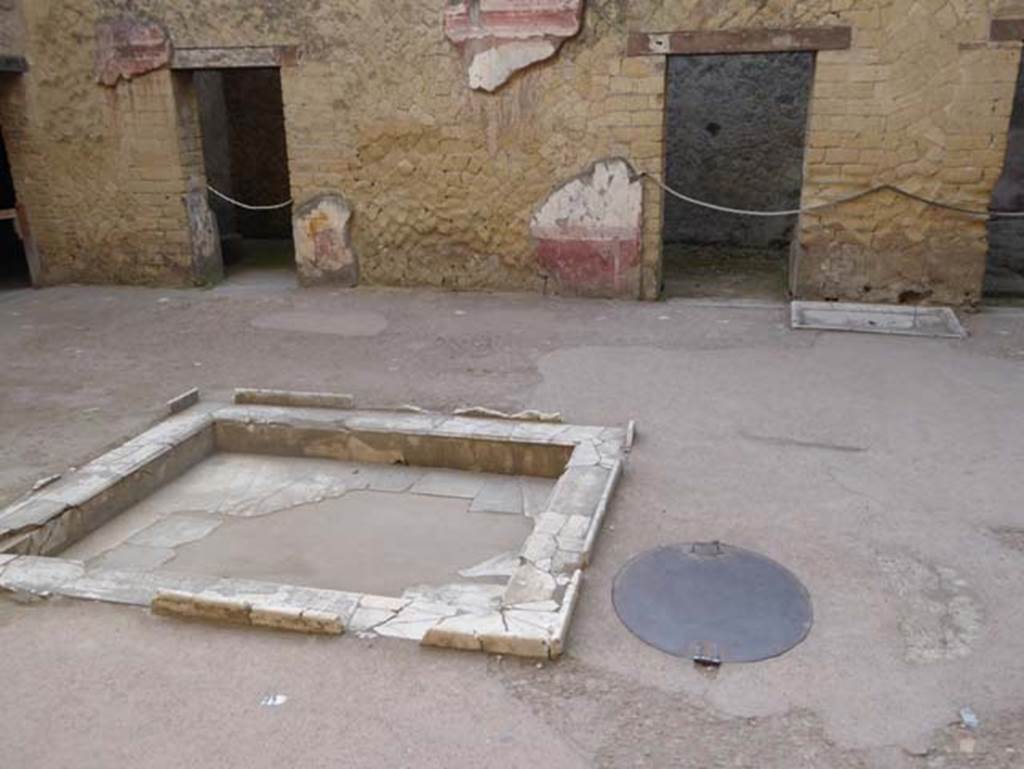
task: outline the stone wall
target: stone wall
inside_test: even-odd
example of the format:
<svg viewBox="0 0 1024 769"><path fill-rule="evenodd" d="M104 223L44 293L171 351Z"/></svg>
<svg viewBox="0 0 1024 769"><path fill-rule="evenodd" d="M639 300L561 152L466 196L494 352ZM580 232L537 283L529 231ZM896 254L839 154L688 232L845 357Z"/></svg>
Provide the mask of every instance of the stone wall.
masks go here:
<svg viewBox="0 0 1024 769"><path fill-rule="evenodd" d="M11 56L19 56L24 54L24 42L23 38L24 32L19 5L20 0L0 0L0 55Z"/></svg>
<svg viewBox="0 0 1024 769"><path fill-rule="evenodd" d="M987 43L989 16L986 0L924 0L911 4L866 0L724 0L720 3L599 0L588 2L579 34L562 42L556 55L515 74L492 94L469 89L464 51L445 38L442 20L446 0L324 2L303 0L211 0L202 4L173 0L67 0L27 5L27 53L32 69L13 91L0 90L0 121L17 125L12 156L15 179L33 218L45 281L187 282L196 279L183 196L190 180L203 175L179 140L180 78L163 68L108 87L97 84L92 71L96 22L128 7L163 24L175 46L298 45L299 57L281 68L292 197L299 206L321 194L342 196L351 208L351 239L364 283L541 290L547 281L530 230L531 216L552 191L604 158L626 157L637 171L662 172L665 57L626 57L628 31L841 25L853 26L853 49L819 54L809 126L804 201L816 201L885 181L984 208L1001 167L1020 45ZM801 295L894 300L919 295L938 301L973 301L980 289L986 247L985 226L883 195L800 221L797 286ZM662 199L655 187L644 190L642 257L634 294L652 299L658 292Z"/></svg>
<svg viewBox="0 0 1024 769"><path fill-rule="evenodd" d="M986 292L996 296L1024 296L1024 218L998 218L990 221L988 227L989 249L985 284ZM1018 79L1003 173L994 189L991 204L994 211L1024 212L1024 61L1021 70Z"/></svg>
<svg viewBox="0 0 1024 769"><path fill-rule="evenodd" d="M897 184L928 196L984 210L1001 168L1021 44L987 44L989 21L986 4L933 0L917 3L853 3L840 17L854 24L853 49L820 53L817 59L803 202L815 203L882 183ZM876 301L926 301L957 304L973 303L979 300L987 246L985 221L957 216L885 192L819 215L802 217L795 286L800 296Z"/></svg>
<svg viewBox="0 0 1024 769"><path fill-rule="evenodd" d="M731 207L760 210L783 210L799 208L808 110L813 76L813 53L671 56L667 84L666 177L669 186L694 197ZM754 218L714 212L669 196L665 206L664 239L666 243L717 244L747 248L783 248L790 244L797 218Z"/></svg>

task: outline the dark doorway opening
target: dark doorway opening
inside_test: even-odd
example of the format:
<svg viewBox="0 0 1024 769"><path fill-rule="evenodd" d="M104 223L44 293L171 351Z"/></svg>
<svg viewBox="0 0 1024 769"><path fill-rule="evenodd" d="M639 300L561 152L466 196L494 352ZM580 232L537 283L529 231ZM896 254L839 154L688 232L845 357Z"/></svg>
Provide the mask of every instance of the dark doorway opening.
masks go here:
<svg viewBox="0 0 1024 769"><path fill-rule="evenodd" d="M1024 298L1024 218L1000 218L994 215L988 222L988 242L989 246L983 292L986 299L1019 301ZM1003 173L995 186L991 201L991 211L1024 211L1024 58L1020 67L1012 113Z"/></svg>
<svg viewBox="0 0 1024 769"><path fill-rule="evenodd" d="M13 179L4 142L2 129L0 131L0 289L21 288L31 286L31 275L24 246L16 226L15 211L17 202Z"/></svg>
<svg viewBox="0 0 1024 769"><path fill-rule="evenodd" d="M692 197L732 208L759 210L791 210L800 206L809 100L813 77L814 53L788 52L784 53L670 56L668 70L666 144L666 181L669 186ZM798 217L759 218L716 212L666 195L663 231L663 291L666 296L785 299L789 257Z"/></svg>
<svg viewBox="0 0 1024 769"><path fill-rule="evenodd" d="M217 70L197 70L193 75L199 107L204 163L208 186L225 195L250 206L273 206L291 198L280 74L277 68L241 68ZM226 201L211 192L210 205L218 221L225 271L229 276L243 271L273 269L295 269L290 206L268 210L249 210Z"/></svg>

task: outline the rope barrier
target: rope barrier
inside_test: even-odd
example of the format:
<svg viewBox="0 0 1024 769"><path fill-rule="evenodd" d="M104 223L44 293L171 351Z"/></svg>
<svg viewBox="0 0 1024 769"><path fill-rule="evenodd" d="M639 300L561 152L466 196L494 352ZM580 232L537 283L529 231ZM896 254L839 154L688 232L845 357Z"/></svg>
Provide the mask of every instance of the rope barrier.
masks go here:
<svg viewBox="0 0 1024 769"><path fill-rule="evenodd" d="M887 184L878 185L862 191L826 202L794 209L774 211L765 211L733 208L719 205L688 196L668 186L656 176L648 172L641 172L640 176L645 177L669 194L690 204L719 212L737 215L757 217L784 217L802 214L812 214L864 198L879 192L888 191L929 206L977 217L998 219L1003 218L1024 218L1024 212L1001 212L973 209L930 199L893 185Z"/></svg>
<svg viewBox="0 0 1024 769"><path fill-rule="evenodd" d="M271 205L251 205L243 203L228 196L207 184L208 191L223 200L243 209L253 211L267 211L283 209L292 205L293 201L291 199L283 203Z"/></svg>
<svg viewBox="0 0 1024 769"><path fill-rule="evenodd" d="M974 209L931 199L891 184L877 185L865 190L829 201L793 209L770 211L735 208L716 204L686 195L670 187L655 175L648 172L640 172L640 176L648 179L668 194L692 205L727 214L755 217L787 217L802 214L813 214L864 198L880 192L887 191L929 206L970 216L988 219L1011 219L1024 217L1024 211L1016 212L1002 212ZM220 199L243 209L253 211L268 211L284 209L292 205L293 200L271 205L250 205L237 200L208 185L207 190Z"/></svg>

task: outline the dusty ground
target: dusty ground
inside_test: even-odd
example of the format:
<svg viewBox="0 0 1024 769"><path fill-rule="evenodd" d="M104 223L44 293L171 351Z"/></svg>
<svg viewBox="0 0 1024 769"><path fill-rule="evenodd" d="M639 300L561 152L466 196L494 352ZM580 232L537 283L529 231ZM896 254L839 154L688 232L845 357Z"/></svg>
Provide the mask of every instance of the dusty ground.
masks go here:
<svg viewBox="0 0 1024 769"><path fill-rule="evenodd" d="M607 424L637 418L641 435L587 577L567 656L548 666L349 637L327 640L177 623L131 609L63 601L26 606L0 601L0 741L4 767L542 766L547 767L1018 767L1024 765L1024 508L1024 313L1006 309L969 318L970 340L946 341L788 331L782 305L713 306L690 301L644 304L418 292L293 290L278 279L244 275L214 291L71 287L0 295L0 424L0 502L12 499L41 477L82 462L158 419L164 400L193 385L222 398L236 385L353 391L365 404L484 405L560 410L571 421ZM777 661L724 668L713 678L641 644L620 625L610 606L610 580L629 556L658 543L714 538L756 549L783 562L806 582L814 600L817 622L807 642ZM963 704L977 711L982 727L972 734L952 724ZM261 707L261 697L288 695L279 707Z"/></svg>

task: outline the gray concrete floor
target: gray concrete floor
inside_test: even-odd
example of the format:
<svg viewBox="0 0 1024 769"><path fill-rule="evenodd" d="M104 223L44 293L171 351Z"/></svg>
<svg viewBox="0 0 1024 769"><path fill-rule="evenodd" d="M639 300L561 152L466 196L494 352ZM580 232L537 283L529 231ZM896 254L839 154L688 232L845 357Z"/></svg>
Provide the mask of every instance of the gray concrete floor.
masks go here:
<svg viewBox="0 0 1024 769"><path fill-rule="evenodd" d="M466 582L458 573L500 556L516 555L532 530L533 520L523 513L521 497L516 511L488 509L485 497L477 504L474 497L487 489L501 489L526 483L546 498L555 480L449 470L379 465L295 457L216 453L59 554L110 569L167 571L245 579L399 597L408 588Z"/></svg>
<svg viewBox="0 0 1024 769"><path fill-rule="evenodd" d="M0 421L0 497L7 502L46 475L85 461L159 419L163 401L194 385L222 399L236 385L353 391L364 404L559 409L571 422L609 424L637 418L640 436L587 575L566 658L544 665L351 637L318 639L174 622L132 609L59 600L27 606L0 600L0 733L4 767L525 766L566 767L1020 767L1024 761L1024 472L1024 312L1002 309L967 318L972 337L959 341L789 331L784 306L676 301L655 304L375 290L296 290L283 280L261 278L202 291L69 287L0 295ZM807 583L817 619L809 640L779 660L724 668L711 677L643 645L619 624L610 605L610 581L629 556L660 543L717 538L760 551L784 563ZM971 734L952 724L965 704L979 715L982 728ZM288 695L279 708L259 705L270 694ZM314 318L323 318L323 332L308 330Z"/></svg>

